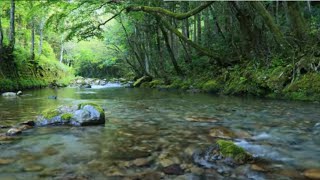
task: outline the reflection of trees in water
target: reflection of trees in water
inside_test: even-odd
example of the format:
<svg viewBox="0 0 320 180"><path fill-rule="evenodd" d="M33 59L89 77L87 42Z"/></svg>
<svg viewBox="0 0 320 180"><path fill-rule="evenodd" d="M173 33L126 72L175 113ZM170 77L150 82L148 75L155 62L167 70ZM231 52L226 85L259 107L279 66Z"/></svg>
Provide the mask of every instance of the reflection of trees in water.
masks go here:
<svg viewBox="0 0 320 180"><path fill-rule="evenodd" d="M63 104L73 104L72 99L80 99L79 95L75 93L75 89L66 88L64 89L45 89L28 91L24 92L23 96L16 98L7 99L1 98L0 101L0 125L6 121L12 124L23 121L36 119L37 114L38 115L45 109L56 107ZM57 100L47 98L50 96L57 96L58 98Z"/></svg>

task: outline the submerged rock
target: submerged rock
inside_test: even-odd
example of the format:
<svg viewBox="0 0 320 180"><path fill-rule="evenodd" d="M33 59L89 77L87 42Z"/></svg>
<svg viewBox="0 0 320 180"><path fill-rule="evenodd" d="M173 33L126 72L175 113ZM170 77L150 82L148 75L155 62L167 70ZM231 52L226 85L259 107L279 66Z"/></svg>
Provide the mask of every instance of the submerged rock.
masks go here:
<svg viewBox="0 0 320 180"><path fill-rule="evenodd" d="M91 88L91 85L89 84L83 84L78 87L80 88Z"/></svg>
<svg viewBox="0 0 320 180"><path fill-rule="evenodd" d="M51 125L67 125L82 126L93 125L104 124L105 122L105 117L104 110L99 106L95 104L91 103L84 103L76 106L61 106L55 109L49 109L44 111L38 118L36 124L40 126Z"/></svg>
<svg viewBox="0 0 320 180"><path fill-rule="evenodd" d="M308 178L311 179L316 180L320 180L320 169L308 169L304 171L303 175Z"/></svg>
<svg viewBox="0 0 320 180"><path fill-rule="evenodd" d="M15 128L11 128L7 131L6 135L9 136L14 136L22 133L22 130L20 128L16 128L14 127Z"/></svg>
<svg viewBox="0 0 320 180"><path fill-rule="evenodd" d="M6 97L17 97L17 93L13 92L6 92L1 94L3 95L1 96Z"/></svg>
<svg viewBox="0 0 320 180"><path fill-rule="evenodd" d="M210 136L213 137L218 138L231 139L236 137L236 134L232 131L224 127L220 126L219 127L215 127L211 129L210 130Z"/></svg>
<svg viewBox="0 0 320 180"><path fill-rule="evenodd" d="M13 159L0 159L0 165L5 165L13 163L15 160Z"/></svg>
<svg viewBox="0 0 320 180"><path fill-rule="evenodd" d="M163 172L166 174L171 175L180 175L184 174L184 170L181 168L179 164L174 164L163 168Z"/></svg>
<svg viewBox="0 0 320 180"><path fill-rule="evenodd" d="M215 117L207 117L191 116L187 116L189 117L185 117L185 120L193 122L216 122L220 121L220 119Z"/></svg>

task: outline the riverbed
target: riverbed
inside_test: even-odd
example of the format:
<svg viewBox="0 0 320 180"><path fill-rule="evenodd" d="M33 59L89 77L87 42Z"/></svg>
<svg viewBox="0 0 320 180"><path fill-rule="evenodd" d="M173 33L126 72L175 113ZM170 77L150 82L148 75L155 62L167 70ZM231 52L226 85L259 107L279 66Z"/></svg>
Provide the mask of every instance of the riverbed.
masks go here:
<svg viewBox="0 0 320 180"><path fill-rule="evenodd" d="M10 125L29 120L35 120L37 115L45 109L62 105L71 105L86 102L92 102L100 105L104 108L107 121L104 126L74 127L63 126L39 127L25 131L14 140L0 142L0 179L70 179L74 178L83 179L122 179L126 177L130 179L138 178L145 179L173 179L177 178L192 179L295 179L304 178L303 173L306 169L320 169L320 124L319 103L307 102L282 101L244 97L230 97L205 94L195 94L177 91L161 91L154 89L142 89L124 88L116 86L102 87L97 86L90 89L64 88L55 90L47 89L25 91L23 96L16 98L6 98L0 97L0 125ZM222 174L204 167L200 167L193 163L192 156L193 151L210 146L217 138L210 136L210 129L222 127L232 132L241 132L239 136L232 138L235 143L245 149L255 157L266 160L254 167L250 164L237 167L228 175ZM177 164L183 169L184 173L179 175L168 175L162 172L163 165ZM58 99L49 99L53 94ZM5 132L7 128L0 131Z"/></svg>

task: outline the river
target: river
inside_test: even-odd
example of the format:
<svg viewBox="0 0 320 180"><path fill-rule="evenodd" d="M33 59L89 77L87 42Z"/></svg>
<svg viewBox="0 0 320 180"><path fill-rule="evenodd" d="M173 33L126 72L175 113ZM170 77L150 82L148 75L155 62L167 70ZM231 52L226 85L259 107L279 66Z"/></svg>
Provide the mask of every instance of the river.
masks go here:
<svg viewBox="0 0 320 180"><path fill-rule="evenodd" d="M42 127L34 128L24 132L14 141L0 141L0 179L88 179L121 179L139 176L148 177L142 173L149 172L148 179L156 179L160 177L167 179L181 178L190 179L223 179L223 176L204 168L200 168L192 163L192 151L198 148L204 148L211 145L215 139L210 134L210 129L217 127L224 127L231 131L240 132L246 136L234 138L234 142L255 156L266 160L265 166L260 164L261 170L252 170L250 165L238 167L226 179L233 177L237 179L290 179L301 178L303 170L314 168L320 168L320 126L315 125L320 122L319 103L282 101L253 98L246 98L218 96L207 94L195 94L173 91L159 91L155 89L139 89L123 88L115 86L107 87L100 87L96 86L91 89L65 88L56 90L48 89L25 91L23 97L7 99L0 96L0 125L15 124L28 120L33 120L44 109L61 105L69 105L85 102L93 102L102 106L105 110L107 121L104 126L84 127ZM161 171L161 166L170 162L186 167L184 176L164 175ZM47 98L51 95L57 95L57 100ZM8 129L0 129L4 132Z"/></svg>

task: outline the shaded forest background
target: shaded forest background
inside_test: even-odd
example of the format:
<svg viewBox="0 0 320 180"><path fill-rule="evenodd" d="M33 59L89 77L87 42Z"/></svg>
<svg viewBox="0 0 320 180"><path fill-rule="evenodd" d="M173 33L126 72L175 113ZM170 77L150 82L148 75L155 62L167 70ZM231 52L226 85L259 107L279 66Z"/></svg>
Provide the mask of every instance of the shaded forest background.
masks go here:
<svg viewBox="0 0 320 180"><path fill-rule="evenodd" d="M307 100L320 100L320 77L319 73L320 63L319 35L320 3L308 1L296 2L273 1L267 2L167 2L155 0L144 1L140 0L130 1L115 0L105 1L21 1L9 0L0 2L0 79L0 89L4 90L47 85L54 80L58 80L65 84L76 75L87 77L105 78L122 77L135 80L143 76L153 77L153 82L142 83L143 87L173 88L186 89L199 89L207 92L240 95L249 94L259 96Z"/></svg>

